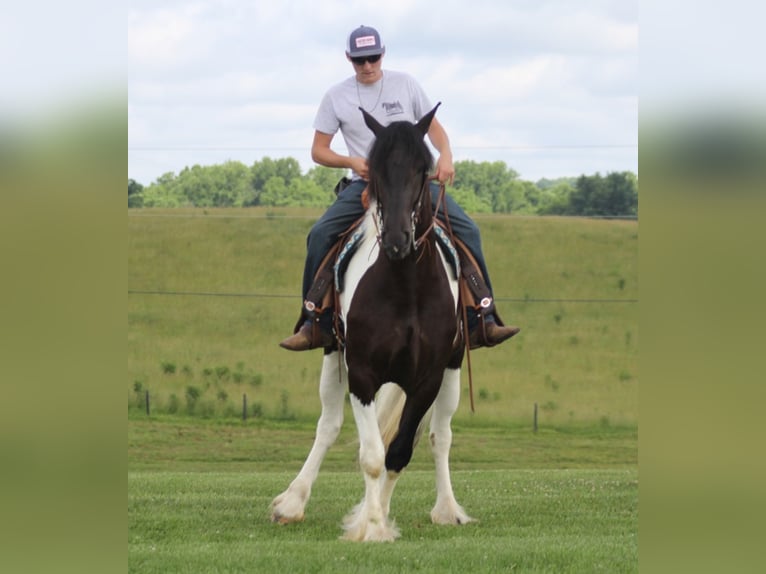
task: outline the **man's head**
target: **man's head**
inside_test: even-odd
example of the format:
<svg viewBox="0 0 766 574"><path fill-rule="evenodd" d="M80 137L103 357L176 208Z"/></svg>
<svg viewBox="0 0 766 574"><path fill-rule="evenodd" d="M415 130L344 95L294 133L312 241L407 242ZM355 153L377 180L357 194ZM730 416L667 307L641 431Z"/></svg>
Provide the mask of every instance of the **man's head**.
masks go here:
<svg viewBox="0 0 766 574"><path fill-rule="evenodd" d="M353 64L357 76L357 80L361 83L373 83L381 77L381 60L385 52L385 47L382 43L379 33L374 28L362 25L351 32L348 38L346 52L347 59Z"/></svg>

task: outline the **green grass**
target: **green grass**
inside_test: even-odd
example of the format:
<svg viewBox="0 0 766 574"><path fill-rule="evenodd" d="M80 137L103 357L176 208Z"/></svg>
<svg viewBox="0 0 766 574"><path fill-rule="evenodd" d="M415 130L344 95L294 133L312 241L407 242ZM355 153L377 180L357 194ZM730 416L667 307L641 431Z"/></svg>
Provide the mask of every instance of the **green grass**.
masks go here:
<svg viewBox="0 0 766 574"><path fill-rule="evenodd" d="M285 526L270 524L268 510L272 498L286 488L303 462L314 436L312 426L299 422L252 421L244 424L185 417L130 418L128 422L128 566L130 572L272 572L287 568L292 572L397 572L414 570L426 572L637 572L638 488L636 428L595 427L546 428L535 434L525 427L456 424L452 451L453 485L458 500L478 522L458 527L441 527L430 524L429 513L434 503L433 465L426 441L421 441L394 494L391 512L403 536L392 544L358 544L339 540L341 519L363 495L363 481L356 462L357 446L353 421L347 420L336 444L330 451L316 483L303 523Z"/></svg>
<svg viewBox="0 0 766 574"><path fill-rule="evenodd" d="M129 468L133 471L264 471L299 470L312 444L316 424L291 421L250 421L246 423L167 416L146 418L134 414L128 421L128 446ZM637 429L633 427L620 428L599 426L589 427L542 428L535 435L531 428L496 424L491 426L478 419L472 423L455 423L453 427L452 468L456 470L497 469L581 469L585 468L616 469L634 468L637 464ZM357 472L358 441L352 415L347 407L345 421L336 443L329 452L323 466L323 470ZM430 470L433 466L427 441L423 440L417 446L409 470Z"/></svg>
<svg viewBox="0 0 766 574"><path fill-rule="evenodd" d="M279 527L268 522L268 504L294 477L310 448L319 411L318 384L320 352L290 353L276 347L296 321L306 234L318 210L179 210L131 212L129 222L128 368L126 390L128 406L128 566L130 572L404 572L637 572L638 304L603 300L637 300L637 222L561 218L477 217L502 317L524 330L499 348L472 353L476 414L470 413L465 369L462 402L455 419L451 461L456 497L479 522L459 527L436 527L428 519L434 502L433 465L426 440L421 441L394 494L391 512L403 536L393 544L357 544L339 541L341 519L362 496L363 481L358 469L356 433L348 405L344 427L324 463L303 523ZM166 291L247 295L235 296L141 294L137 291ZM533 404L539 405L539 433L532 433ZM241 422L242 394L247 394L249 420ZM147 417L142 399L148 389L153 413Z"/></svg>
<svg viewBox="0 0 766 574"><path fill-rule="evenodd" d="M128 404L139 411L142 406L134 386L149 390L154 411L188 411L186 396L190 386L201 392L192 409L197 416L230 417L241 411L242 394L262 417L314 420L318 414L317 384L321 361L319 352L291 353L276 346L290 332L298 316L306 233L320 212L315 210L132 210L128 219L129 260L128 295L128 368L126 385ZM464 399L455 418L464 423L478 416L486 421L531 424L534 403L538 403L541 423L558 426L583 424L636 425L638 420L638 304L578 300L636 300L638 296L638 222L539 217L477 216L502 318L523 328L521 333L500 348L480 350L472 354L477 415L470 414L467 397L467 373L464 368ZM162 291L239 294L254 296L152 295L136 291Z"/></svg>
<svg viewBox="0 0 766 574"><path fill-rule="evenodd" d="M407 471L398 484L390 510L403 534L394 544L363 544L340 541L340 520L362 495L362 477L352 473L323 473L317 481L304 523L280 527L269 522L267 510L272 497L286 487L293 475L285 472L130 473L128 477L129 527L128 570L132 572L280 572L409 572L601 572L608 573L637 572L637 472L628 470L510 471L454 471L453 480L456 496L479 522L457 527L432 526L428 514L434 502L433 476L427 471Z"/></svg>

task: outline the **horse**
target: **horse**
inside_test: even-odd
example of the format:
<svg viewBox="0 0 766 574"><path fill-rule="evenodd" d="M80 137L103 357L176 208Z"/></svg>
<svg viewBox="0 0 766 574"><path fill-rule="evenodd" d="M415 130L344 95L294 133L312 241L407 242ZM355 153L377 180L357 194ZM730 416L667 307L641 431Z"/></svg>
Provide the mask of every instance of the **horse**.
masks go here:
<svg viewBox="0 0 766 574"><path fill-rule="evenodd" d="M344 287L339 296L339 310L345 345L325 349L319 389L322 409L313 446L300 472L285 491L272 500L271 520L280 523L301 521L324 455L337 437L342 424L346 387L349 393L359 440L359 461L365 484L364 499L344 518L344 539L356 541L393 541L401 534L389 516L391 498L398 479L412 457L414 446L430 418L430 443L435 465L437 496L430 517L437 524L465 524L473 520L455 500L450 478L449 455L452 440L451 419L459 403L460 369L465 349L459 326L457 281L434 237L429 173L434 159L424 140L439 104L417 122L397 121L385 127L360 107L365 123L375 136L368 158L370 176L367 193L370 202L362 225L363 235L345 273Z"/></svg>

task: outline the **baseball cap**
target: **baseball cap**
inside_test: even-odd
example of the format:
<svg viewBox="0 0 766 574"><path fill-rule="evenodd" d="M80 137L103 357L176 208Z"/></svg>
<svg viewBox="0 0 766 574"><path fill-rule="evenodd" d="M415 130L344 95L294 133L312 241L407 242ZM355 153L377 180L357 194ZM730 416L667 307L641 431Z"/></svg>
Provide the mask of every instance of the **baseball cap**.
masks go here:
<svg viewBox="0 0 766 574"><path fill-rule="evenodd" d="M352 31L349 36L346 51L349 57L356 57L376 55L385 53L385 46L382 44L379 33L372 27L362 25Z"/></svg>

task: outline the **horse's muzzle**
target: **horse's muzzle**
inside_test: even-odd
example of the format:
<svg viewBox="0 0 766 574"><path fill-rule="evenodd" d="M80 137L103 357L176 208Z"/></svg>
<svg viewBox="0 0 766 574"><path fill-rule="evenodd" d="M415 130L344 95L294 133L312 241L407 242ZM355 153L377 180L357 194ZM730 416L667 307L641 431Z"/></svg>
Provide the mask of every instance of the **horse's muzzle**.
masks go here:
<svg viewBox="0 0 766 574"><path fill-rule="evenodd" d="M381 241L383 249L388 259L394 261L398 261L407 257L410 253L412 249L412 237L410 233L398 233L395 241L393 237L388 237L384 234Z"/></svg>

